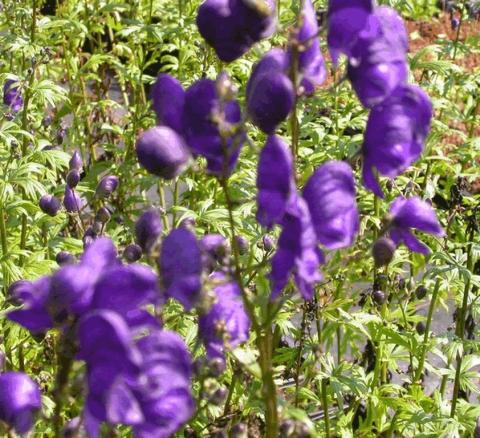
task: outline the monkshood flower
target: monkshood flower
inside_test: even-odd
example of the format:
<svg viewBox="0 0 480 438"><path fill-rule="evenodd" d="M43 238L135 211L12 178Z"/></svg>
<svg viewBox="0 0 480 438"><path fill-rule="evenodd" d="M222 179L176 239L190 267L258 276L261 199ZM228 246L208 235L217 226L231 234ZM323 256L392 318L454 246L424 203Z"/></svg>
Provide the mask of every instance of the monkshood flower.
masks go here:
<svg viewBox="0 0 480 438"><path fill-rule="evenodd" d="M399 175L418 159L422 152L425 139L429 132L432 113L432 104L427 94L416 85L400 85L390 96L379 105L375 106L370 112L364 137L362 150L364 158L363 169L363 182L365 186L379 197L383 197L383 193L377 181L374 172L374 168L382 175L393 178Z"/></svg>
<svg viewBox="0 0 480 438"><path fill-rule="evenodd" d="M213 288L214 302L205 314L199 316L199 332L205 346L208 358L224 358L225 351L232 350L242 343L247 341L249 336L250 321L244 307L239 287L236 282L230 281L223 273L213 273L210 278Z"/></svg>
<svg viewBox="0 0 480 438"><path fill-rule="evenodd" d="M83 166L83 162L80 154L78 150L75 150L69 162L69 168L70 170L74 170L74 169L80 172Z"/></svg>
<svg viewBox="0 0 480 438"><path fill-rule="evenodd" d="M64 195L63 204L67 212L72 213L79 212L84 205L84 201L75 190L71 189L68 185L66 185Z"/></svg>
<svg viewBox="0 0 480 438"><path fill-rule="evenodd" d="M159 258L159 265L161 277L166 297L178 300L185 308L188 312L197 303L201 289L202 257L199 244L194 234L186 228L181 227L173 230L170 233L163 241Z"/></svg>
<svg viewBox="0 0 480 438"><path fill-rule="evenodd" d="M99 437L99 426L103 423L132 425L135 437L140 438L153 436L162 438L171 436L193 416L194 408L190 382L192 370L191 358L181 338L175 333L152 328L149 334L137 340L119 313L104 310L91 313L81 320L78 331L80 343L79 357L87 363L88 392L85 410L86 428L90 437Z"/></svg>
<svg viewBox="0 0 480 438"><path fill-rule="evenodd" d="M343 54L350 56L352 47L356 44L359 34L365 27L372 11L373 11L374 5L372 0L329 0L327 22L328 20L328 31L327 40L330 54L335 65L338 61L339 55Z"/></svg>
<svg viewBox="0 0 480 438"><path fill-rule="evenodd" d="M301 16L301 27L296 38L301 46L298 55L298 69L301 76L301 84L305 94L309 95L313 93L316 87L322 84L326 80L327 72L325 62L320 49L320 43L317 36L319 32L317 18L311 0L304 0Z"/></svg>
<svg viewBox="0 0 480 438"><path fill-rule="evenodd" d="M288 145L278 136L274 135L268 137L266 144L260 154L258 166L257 181L257 213L256 217L258 222L265 227L270 228L275 224L279 224L284 216L287 206L291 198L296 192L293 176L293 159Z"/></svg>
<svg viewBox="0 0 480 438"><path fill-rule="evenodd" d="M275 300L287 284L292 273L294 274L295 282L300 293L305 300L311 300L313 296L313 286L323 278L319 270L319 266L324 260L323 253L317 248L317 239L307 204L303 198L298 195L292 198L282 222L283 228L278 241L278 248L272 259L272 266L270 277L272 288L271 298Z"/></svg>
<svg viewBox="0 0 480 438"><path fill-rule="evenodd" d="M69 187L73 189L77 186L80 180L80 174L78 170L76 169L74 169L69 171L66 178L66 182Z"/></svg>
<svg viewBox="0 0 480 438"><path fill-rule="evenodd" d="M57 214L61 207L61 201L57 198L55 196L46 194L42 196L39 202L39 206L42 211L46 214L53 217Z"/></svg>
<svg viewBox="0 0 480 438"><path fill-rule="evenodd" d="M183 119L184 125L184 137L193 153L207 158L207 170L214 175L227 176L233 169L236 163L242 146L245 140L245 134L239 127L241 120L241 111L238 102L233 100L224 101L219 97L215 81L203 79L194 83L186 92Z"/></svg>
<svg viewBox="0 0 480 438"><path fill-rule="evenodd" d="M157 123L168 127L181 134L183 124L182 122L185 97L185 92L180 82L175 78L167 74L160 74L152 88L150 95L153 103L153 108L157 117Z"/></svg>
<svg viewBox="0 0 480 438"><path fill-rule="evenodd" d="M190 153L182 137L175 131L167 126L158 126L149 129L143 133L136 143L136 152L140 165L145 168L148 172L159 177L169 180L174 178L184 171L190 158Z"/></svg>
<svg viewBox="0 0 480 438"><path fill-rule="evenodd" d="M269 36L274 32L276 24L275 15L275 4L273 0L206 0L199 8L196 21L200 34L215 51L217 55L222 61L229 62L233 61L247 52L253 44Z"/></svg>
<svg viewBox="0 0 480 438"><path fill-rule="evenodd" d="M34 419L34 414L41 409L41 394L37 384L31 378L25 374L20 372L5 372L0 375L0 421L4 422L14 429L19 434L25 434L32 428Z"/></svg>
<svg viewBox="0 0 480 438"><path fill-rule="evenodd" d="M155 208L150 208L139 217L135 225L135 231L136 241L143 251L147 253L151 252L162 232L162 221L159 213Z"/></svg>
<svg viewBox="0 0 480 438"><path fill-rule="evenodd" d="M340 161L329 161L317 169L309 179L303 190L303 196L308 206L312 222L318 241L328 249L337 249L352 245L358 232L359 222L359 216L355 196L356 196L354 175L351 168L347 163Z"/></svg>
<svg viewBox="0 0 480 438"><path fill-rule="evenodd" d="M377 7L369 17L366 28L360 32L356 44L351 48L348 66L348 77L361 102L365 107L370 108L380 103L394 91L397 86L405 82L408 77L408 63L406 55L408 48L408 37L402 19L394 9L387 7Z"/></svg>
<svg viewBox="0 0 480 438"><path fill-rule="evenodd" d="M254 68L247 84L246 93L246 102L248 115L254 124L267 134L272 134L280 123L285 120L293 107L295 98L295 91L292 83L288 76L289 62L289 55L280 49L271 49L260 61Z"/></svg>
<svg viewBox="0 0 480 438"><path fill-rule="evenodd" d="M402 197L397 197L390 206L389 215L389 225L388 232L391 239L396 245L403 243L412 251L428 255L429 249L426 245L419 241L412 231L414 229L430 234L442 237L445 233L438 221L434 210L430 204L417 197L406 198Z"/></svg>
<svg viewBox="0 0 480 438"><path fill-rule="evenodd" d="M100 197L105 198L111 195L115 191L117 187L119 182L118 177L111 175L107 175L102 178L97 186L96 191L96 195Z"/></svg>
<svg viewBox="0 0 480 438"><path fill-rule="evenodd" d="M15 113L19 112L22 108L24 103L19 88L15 85L17 81L11 80L7 80L4 85L3 90L3 98L4 104L10 107L11 111Z"/></svg>
<svg viewBox="0 0 480 438"><path fill-rule="evenodd" d="M135 244L129 244L124 250L124 251L123 255L127 262L129 263L133 263L139 260L142 256L142 249L139 245Z"/></svg>

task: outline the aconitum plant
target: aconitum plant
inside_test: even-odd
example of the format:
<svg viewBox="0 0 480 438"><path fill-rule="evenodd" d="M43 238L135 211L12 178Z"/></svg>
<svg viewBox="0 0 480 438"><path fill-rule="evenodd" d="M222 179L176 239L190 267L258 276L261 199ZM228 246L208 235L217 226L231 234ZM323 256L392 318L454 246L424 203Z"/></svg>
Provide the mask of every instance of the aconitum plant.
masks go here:
<svg viewBox="0 0 480 438"><path fill-rule="evenodd" d="M458 17L455 40L418 50L426 35L409 44L411 32L416 5L397 8L369 0L298 1L234 0L122 3L19 0L22 7L7 3L0 9L1 73L4 87L4 116L0 122L0 276L3 293L0 342L0 434L7 436L157 438L180 437L231 437L478 436L480 420L478 405L479 325L479 204L475 165L480 159L473 137L478 132L478 81L461 72L469 67L471 41L462 26L469 8L454 9L436 24ZM455 125L464 144L449 145ZM439 314L454 313L445 326ZM448 64L461 56L463 69Z"/></svg>

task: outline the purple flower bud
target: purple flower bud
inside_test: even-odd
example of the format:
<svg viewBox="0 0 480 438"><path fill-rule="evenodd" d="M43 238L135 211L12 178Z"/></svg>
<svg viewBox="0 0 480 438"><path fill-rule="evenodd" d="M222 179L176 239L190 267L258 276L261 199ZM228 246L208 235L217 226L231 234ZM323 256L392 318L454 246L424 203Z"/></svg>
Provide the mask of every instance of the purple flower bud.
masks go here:
<svg viewBox="0 0 480 438"><path fill-rule="evenodd" d="M248 241L244 236L238 235L239 236L235 236L235 241L236 239L238 249L240 254L244 254L248 251L249 245Z"/></svg>
<svg viewBox="0 0 480 438"><path fill-rule="evenodd" d="M273 238L269 235L267 234L262 237L263 249L264 247L265 251L269 252L273 250L275 245Z"/></svg>
<svg viewBox="0 0 480 438"><path fill-rule="evenodd" d="M32 428L35 412L41 409L41 395L37 384L29 377L25 374L18 372L7 372L0 374L0 420L12 427L19 434L25 434Z"/></svg>
<svg viewBox="0 0 480 438"><path fill-rule="evenodd" d="M157 126L144 132L137 142L136 147L136 152L140 165L150 173L165 179L173 179L184 171L189 160L190 156L188 149L183 140L175 131L166 126Z"/></svg>
<svg viewBox="0 0 480 438"><path fill-rule="evenodd" d="M302 194L308 205L314 229L320 243L329 249L343 248L353 244L359 227L359 218L355 196L355 182L352 170L347 163L339 161L329 161L318 168L306 183Z"/></svg>
<svg viewBox="0 0 480 438"><path fill-rule="evenodd" d="M119 182L118 177L111 175L107 175L102 178L98 185L96 189L96 195L102 198L104 198L108 197L115 191L117 187Z"/></svg>
<svg viewBox="0 0 480 438"><path fill-rule="evenodd" d="M162 230L162 222L159 214L156 209L151 208L143 213L136 222L135 231L136 240L144 252L150 253L161 234Z"/></svg>
<svg viewBox="0 0 480 438"><path fill-rule="evenodd" d="M69 169L72 170L74 169L80 172L83 166L83 162L80 154L78 150L75 150L69 162Z"/></svg>
<svg viewBox="0 0 480 438"><path fill-rule="evenodd" d="M451 20L451 28L454 32L459 26L460 22L458 18L454 17Z"/></svg>
<svg viewBox="0 0 480 438"><path fill-rule="evenodd" d="M51 115L46 115L42 120L42 125L46 128L52 124L53 119Z"/></svg>
<svg viewBox="0 0 480 438"><path fill-rule="evenodd" d="M101 224L104 224L108 222L111 218L111 214L108 208L104 207L102 207L97 211L96 218Z"/></svg>
<svg viewBox="0 0 480 438"><path fill-rule="evenodd" d="M78 212L81 210L84 204L83 199L72 189L67 185L65 189L63 204L67 212L71 213Z"/></svg>
<svg viewBox="0 0 480 438"><path fill-rule="evenodd" d="M419 300L424 298L428 292L426 287L423 285L421 285L416 288L415 293L416 296Z"/></svg>
<svg viewBox="0 0 480 438"><path fill-rule="evenodd" d="M417 197L405 198L399 197L394 200L390 207L390 212L391 221L389 231L389 235L393 242L397 245L403 242L411 251L418 252L427 255L430 249L416 238L411 229L416 229L432 235L441 236L445 234L439 223L434 210L431 205Z"/></svg>
<svg viewBox="0 0 480 438"><path fill-rule="evenodd" d="M248 428L246 424L244 423L237 423L232 427L231 432L231 438L248 438Z"/></svg>
<svg viewBox="0 0 480 438"><path fill-rule="evenodd" d="M374 301L377 305L381 305L384 304L387 298L387 296L384 292L379 290L375 290L372 294L372 297Z"/></svg>
<svg viewBox="0 0 480 438"><path fill-rule="evenodd" d="M280 49L271 49L260 61L254 68L250 78L247 84L246 94L247 102L247 110L252 122L267 134L272 134L280 123L285 120L293 107L295 94L293 85L286 73L288 70L288 55Z"/></svg>
<svg viewBox="0 0 480 438"><path fill-rule="evenodd" d="M373 245L372 249L372 253L375 263L378 267L387 265L392 261L393 257L396 247L395 243L390 239L386 237L382 237L377 239Z"/></svg>
<svg viewBox="0 0 480 438"><path fill-rule="evenodd" d="M69 171L66 178L66 182L68 186L72 189L74 189L78 184L80 180L80 174L78 170L74 169Z"/></svg>
<svg viewBox="0 0 480 438"><path fill-rule="evenodd" d="M209 45L213 47L217 55L222 61L230 62L238 58L248 51L251 46L256 42L271 35L275 28L275 9L273 0L208 0L200 5L197 17L197 25L200 33Z"/></svg>
<svg viewBox="0 0 480 438"><path fill-rule="evenodd" d="M78 416L69 420L65 426L64 425L62 438L77 438L82 425L82 418Z"/></svg>
<svg viewBox="0 0 480 438"><path fill-rule="evenodd" d="M169 235L163 240L159 261L160 271L166 297L178 300L185 308L188 311L197 303L201 287L202 261L200 247L194 234L186 228L178 228L171 231Z"/></svg>
<svg viewBox="0 0 480 438"><path fill-rule="evenodd" d="M423 149L423 143L429 131L432 114L432 105L429 98L423 90L413 85L401 85L386 99L381 104L376 106L371 110L367 123L362 151L364 155L363 172L363 182L365 186L379 197L383 197L383 193L375 177L373 169L377 169L379 173L390 178L396 177L408 168L411 164L417 160Z"/></svg>
<svg viewBox="0 0 480 438"><path fill-rule="evenodd" d="M185 92L180 82L175 78L167 74L161 73L152 88L151 94L151 98L153 102L153 108L157 116L157 121L159 125L164 125L170 128L180 134L182 131L182 116L185 98Z"/></svg>
<svg viewBox="0 0 480 438"><path fill-rule="evenodd" d="M62 127L60 127L57 132L56 135L56 139L58 144L61 145L63 142L66 136L66 129Z"/></svg>
<svg viewBox="0 0 480 438"><path fill-rule="evenodd" d="M57 214L61 207L61 201L57 198L55 196L46 194L42 196L39 202L40 209L46 214L53 217Z"/></svg>
<svg viewBox="0 0 480 438"><path fill-rule="evenodd" d="M11 80L7 80L4 85L3 90L3 100L5 105L9 106L11 111L14 113L18 113L22 109L23 105L23 99L20 92L19 88L15 85L17 81Z"/></svg>
<svg viewBox="0 0 480 438"><path fill-rule="evenodd" d="M256 217L258 222L265 227L270 228L275 224L279 224L285 213L288 204L291 198L296 192L293 176L293 159L289 148L285 142L278 136L273 135L268 137L266 145L261 151L258 164L257 185L258 190L257 199L257 213Z"/></svg>
<svg viewBox="0 0 480 438"><path fill-rule="evenodd" d="M142 256L142 249L139 245L135 244L129 244L125 249L123 255L125 259L128 263L133 263L139 260Z"/></svg>
<svg viewBox="0 0 480 438"><path fill-rule="evenodd" d="M74 264L76 261L75 257L70 253L66 251L60 251L56 256L56 261L59 266L67 265L70 264Z"/></svg>
<svg viewBox="0 0 480 438"><path fill-rule="evenodd" d="M229 248L228 240L223 236L219 234L208 234L203 236L199 243L200 248L203 252L208 254L216 259L220 259L224 257L227 253Z"/></svg>

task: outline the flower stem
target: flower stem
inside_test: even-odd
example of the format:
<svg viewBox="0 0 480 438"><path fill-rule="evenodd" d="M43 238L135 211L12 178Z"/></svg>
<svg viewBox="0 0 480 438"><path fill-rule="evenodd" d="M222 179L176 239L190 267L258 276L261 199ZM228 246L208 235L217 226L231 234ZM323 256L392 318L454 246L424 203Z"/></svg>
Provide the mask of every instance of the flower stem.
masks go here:
<svg viewBox="0 0 480 438"><path fill-rule="evenodd" d="M299 397L299 382L301 365L301 361L304 343L305 336L306 318L306 310L304 305L303 307L303 313L301 326L300 331L301 331L299 345L297 351L297 357L295 375L295 399L294 403L295 407L298 407Z"/></svg>
<svg viewBox="0 0 480 438"><path fill-rule="evenodd" d="M328 405L328 397L327 395L328 379L323 378L321 382L321 390L322 406L324 413L325 430L325 434L326 438L330 438L330 423Z"/></svg>
<svg viewBox="0 0 480 438"><path fill-rule="evenodd" d="M420 380L423 373L425 359L428 347L428 340L430 333L430 329L433 315L439 290L440 286L440 280L439 277L436 281L430 303L428 313L426 324L426 327L424 335L423 346L420 357L418 367L416 371L415 376L412 383L416 383Z"/></svg>

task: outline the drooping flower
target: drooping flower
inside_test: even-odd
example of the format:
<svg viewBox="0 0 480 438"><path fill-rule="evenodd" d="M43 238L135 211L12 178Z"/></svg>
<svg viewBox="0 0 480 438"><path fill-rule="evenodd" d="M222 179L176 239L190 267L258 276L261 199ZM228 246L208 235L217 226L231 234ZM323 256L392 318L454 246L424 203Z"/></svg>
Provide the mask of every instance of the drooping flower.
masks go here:
<svg viewBox="0 0 480 438"><path fill-rule="evenodd" d="M200 33L209 45L213 47L217 55L222 61L230 62L238 58L248 51L253 44L269 36L274 32L276 23L275 18L275 5L273 0L207 0L199 6L196 22Z"/></svg>
<svg viewBox="0 0 480 438"><path fill-rule="evenodd" d="M166 126L181 134L182 130L182 121L185 97L185 92L180 82L175 78L170 75L161 73L152 88L151 94L151 98L153 102L153 108L156 114L158 124Z"/></svg>
<svg viewBox="0 0 480 438"><path fill-rule="evenodd" d="M184 117L184 136L186 141L194 154L201 155L207 159L207 168L210 173L223 176L228 175L234 168L246 136L239 126L241 119L240 105L235 100L223 101L219 98L215 81L207 79L201 79L188 88L185 98Z"/></svg>
<svg viewBox="0 0 480 438"><path fill-rule="evenodd" d="M429 253L429 249L426 245L419 241L412 231L414 229L430 234L438 236L444 236L444 231L439 223L434 210L430 204L417 197L406 198L402 197L397 197L391 205L389 213L390 217L389 235L392 241L397 245L403 243L412 251L421 253L426 255Z"/></svg>
<svg viewBox="0 0 480 438"><path fill-rule="evenodd" d="M301 16L301 22L302 24L297 36L298 42L301 46L298 55L298 69L302 78L301 83L304 89L304 92L308 95L312 94L317 86L321 85L326 80L327 72L325 62L320 49L320 43L318 37L319 29L316 14L312 4L311 0L304 0Z"/></svg>
<svg viewBox="0 0 480 438"><path fill-rule="evenodd" d="M317 239L307 204L304 199L297 195L292 198L282 222L283 228L279 238L277 250L272 259L272 266L270 277L272 290L271 298L275 300L287 284L292 273L293 273L298 290L304 299L311 300L313 296L313 286L323 278L319 270L319 266L324 260L323 255L317 246Z"/></svg>
<svg viewBox="0 0 480 438"><path fill-rule="evenodd" d="M378 196L383 197L383 193L375 177L373 170L374 168L382 175L393 178L399 175L418 159L423 149L423 145L429 131L432 114L432 105L428 96L422 89L414 85L400 85L390 96L379 105L375 106L370 112L364 137L364 141L362 150L364 158L363 169L363 179L364 185Z"/></svg>
<svg viewBox="0 0 480 438"><path fill-rule="evenodd" d="M340 161L329 161L318 168L306 183L303 192L303 196L308 205L309 211L318 241L328 249L336 249L349 246L354 242L359 226L359 216L356 203L355 181L351 167L347 163Z"/></svg>
<svg viewBox="0 0 480 438"><path fill-rule="evenodd" d="M257 221L265 227L270 228L275 224L279 224L284 215L290 199L295 192L295 186L293 176L293 160L289 147L279 136L273 135L268 137L266 144L261 152L258 165L257 184L258 193L257 196Z"/></svg>
<svg viewBox="0 0 480 438"><path fill-rule="evenodd" d="M173 130L167 126L156 126L145 131L138 140L136 146L136 152L140 165L145 168L148 172L168 180L174 178L184 171L188 163L190 156L188 149L182 137Z"/></svg>
<svg viewBox="0 0 480 438"><path fill-rule="evenodd" d="M98 184L96 190L96 194L100 197L105 198L111 195L116 189L118 185L119 181L118 177L111 175L107 175L102 178Z"/></svg>
<svg viewBox="0 0 480 438"><path fill-rule="evenodd" d="M357 42L359 33L365 28L367 21L374 6L372 0L329 0L327 22L328 20L328 31L327 40L330 54L335 65L338 61L339 55L343 53L349 57L351 53L350 50Z"/></svg>
<svg viewBox="0 0 480 438"><path fill-rule="evenodd" d="M162 222L159 213L156 209L152 208L144 212L138 219L135 225L135 231L136 241L140 246L144 252L149 253L153 248L162 232Z"/></svg>
<svg viewBox="0 0 480 438"><path fill-rule="evenodd" d="M25 434L33 427L34 414L41 409L41 395L38 386L30 377L23 373L19 372L5 372L0 375L0 420L12 427L18 434Z"/></svg>
<svg viewBox="0 0 480 438"><path fill-rule="evenodd" d="M260 61L254 68L247 84L246 92L247 110L252 122L267 134L272 134L280 123L285 120L293 107L295 95L294 87L287 74L289 66L289 57L285 52L280 49L271 49Z"/></svg>
<svg viewBox="0 0 480 438"><path fill-rule="evenodd" d="M248 340L249 335L250 321L244 307L239 288L237 283L230 281L224 274L218 273L214 273L210 278L213 286L214 302L208 311L199 317L199 332L205 345L206 350L209 358L224 358L226 350L230 350L235 348L242 343Z"/></svg>
<svg viewBox="0 0 480 438"><path fill-rule="evenodd" d="M14 80L7 80L4 85L3 90L3 100L5 105L9 106L12 112L17 113L22 109L23 105L23 99L20 91Z"/></svg>
<svg viewBox="0 0 480 438"><path fill-rule="evenodd" d="M182 227L172 230L170 233L163 241L159 259L159 266L166 297L178 300L185 308L188 312L197 302L201 288L202 260L200 248L194 233L187 229Z"/></svg>
<svg viewBox="0 0 480 438"><path fill-rule="evenodd" d="M42 196L39 202L39 206L42 211L46 214L53 217L57 214L61 207L61 201L56 197L55 196L46 194Z"/></svg>
<svg viewBox="0 0 480 438"><path fill-rule="evenodd" d="M406 81L408 77L408 63L406 55L408 48L408 39L402 19L391 7L377 7L370 16L366 28L359 35L356 44L352 47L348 67L348 77L361 102L365 107L370 108L380 103L392 93L398 86Z"/></svg>
<svg viewBox="0 0 480 438"><path fill-rule="evenodd" d="M84 205L84 201L75 190L71 189L68 185L66 185L64 195L63 204L67 212L71 213L78 212L82 209Z"/></svg>

